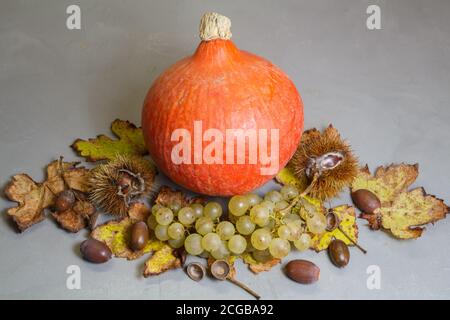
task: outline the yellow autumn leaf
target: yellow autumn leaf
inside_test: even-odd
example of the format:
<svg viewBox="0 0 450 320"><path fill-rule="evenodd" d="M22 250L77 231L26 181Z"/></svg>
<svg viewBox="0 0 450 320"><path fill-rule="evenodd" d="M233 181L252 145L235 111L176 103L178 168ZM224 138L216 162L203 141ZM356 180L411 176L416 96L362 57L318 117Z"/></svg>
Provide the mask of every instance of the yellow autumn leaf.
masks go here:
<svg viewBox="0 0 450 320"><path fill-rule="evenodd" d="M119 139L112 139L105 135L99 135L95 138L86 140L78 139L70 146L81 156L85 157L87 161L93 162L101 160L112 160L118 155L134 155L141 156L147 154L147 150L145 144L143 136L142 129L137 127L132 122L116 119L111 123L111 132Z"/></svg>
<svg viewBox="0 0 450 320"><path fill-rule="evenodd" d="M292 169L289 165L287 166L281 170L279 172L275 178L276 181L281 184L286 185L292 185L298 188L298 190L302 191L307 187L308 183L306 179L302 180L301 180L295 175L294 174Z"/></svg>
<svg viewBox="0 0 450 320"><path fill-rule="evenodd" d="M410 191L408 189L418 176L418 165L397 164L386 167L380 167L375 171L374 175L371 174L368 167L362 168L358 176L355 180L352 186L352 191L363 189L367 189L376 195L381 200L381 208L377 209L373 214L362 213L360 217L367 220L371 228L376 230L382 228L390 231L392 235L400 239L410 239L420 237L424 229L422 226L443 219L449 211L449 207L441 200L432 195L428 195L423 188L416 188Z"/></svg>
<svg viewBox="0 0 450 320"><path fill-rule="evenodd" d="M324 233L320 235L315 235L312 239L312 243L311 248L318 252L327 249L333 238L342 240L344 242L348 245L353 245L353 242L345 235L347 235L355 242L357 242L358 236L358 227L356 221L355 208L351 206L346 205L342 205L332 209L337 216L340 221L339 227L332 231ZM342 232L344 230L345 234Z"/></svg>
<svg viewBox="0 0 450 320"><path fill-rule="evenodd" d="M404 164L397 164L386 167L381 166L375 171L374 175L371 174L367 165L359 170L359 172L352 184L351 188L353 192L360 189L366 189L377 195L383 205L389 205L401 192L405 192L408 188L416 179L418 177L419 169L417 164L412 165Z"/></svg>
<svg viewBox="0 0 450 320"><path fill-rule="evenodd" d="M168 270L177 268L181 266L181 262L179 258L174 255L174 250L168 244L164 244L161 248L154 252L152 256L147 260L145 264L143 273L144 277L155 276L153 275L158 275Z"/></svg>
<svg viewBox="0 0 450 320"><path fill-rule="evenodd" d="M97 227L92 231L91 235L93 238L103 242L107 245L115 256L121 258L125 258L129 260L137 259L146 253L159 250L164 247L165 244L153 237L150 237L147 244L142 250L134 251L129 248L130 238L130 227L137 221L127 217L120 220L113 220Z"/></svg>

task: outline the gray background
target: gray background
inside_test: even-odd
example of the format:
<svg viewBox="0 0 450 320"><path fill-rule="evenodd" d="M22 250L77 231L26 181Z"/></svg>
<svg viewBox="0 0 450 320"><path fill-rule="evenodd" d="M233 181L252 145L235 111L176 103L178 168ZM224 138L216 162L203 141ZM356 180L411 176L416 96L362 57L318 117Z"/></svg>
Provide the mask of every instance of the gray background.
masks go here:
<svg viewBox="0 0 450 320"><path fill-rule="evenodd" d="M118 1L36 1L0 0L0 182L3 186L13 173L26 172L37 180L43 178L43 166L61 154L68 160L77 159L69 146L76 137L85 138L108 132L110 123L115 118L127 119L139 124L142 100L153 79L168 66L194 51L198 43L197 29L200 16L206 11L215 10L232 18L233 39L239 47L266 57L288 73L299 89L305 104L305 127L323 127L332 122L351 143L361 162L374 166L396 162L420 163L421 174L415 185L450 202L450 172L448 168L450 156L450 1L377 1L345 0L297 1L154 1L148 0ZM73 235L60 230L50 218L21 234L16 234L4 212L0 224L0 298L65 298L209 299L250 298L247 294L228 283L219 283L208 279L196 284L179 271L168 272L158 277L144 279L140 275L145 258L130 262L116 258L104 265L92 265L80 260L77 246L87 235L87 230ZM450 298L450 255L448 250L450 224L448 219L427 228L421 240L399 241L382 232L371 232L360 219L360 242L370 251L366 256L353 248L350 266L342 270L333 267L325 253L292 253L289 258L309 258L321 267L321 279L316 285L304 286L293 283L284 276L279 267L254 277L242 264L238 264L238 277L268 299L367 298ZM65 29L66 7L70 4L80 4L82 11L82 31L72 31ZM366 9L369 4L379 4L382 11L382 30L370 31L365 28ZM82 290L66 290L66 267L72 264L80 265L82 273ZM381 290L368 290L366 268L373 263L381 268ZM348 195L344 195L334 203L349 203ZM3 209L12 204L1 198L0 207ZM260 190L270 189L274 184L270 183Z"/></svg>

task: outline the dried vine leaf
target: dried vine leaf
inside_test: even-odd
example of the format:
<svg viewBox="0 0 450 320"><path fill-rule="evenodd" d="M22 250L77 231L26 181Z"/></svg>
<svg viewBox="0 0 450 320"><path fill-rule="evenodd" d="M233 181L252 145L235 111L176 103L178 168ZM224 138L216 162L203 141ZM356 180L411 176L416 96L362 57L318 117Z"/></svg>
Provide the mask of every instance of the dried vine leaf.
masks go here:
<svg viewBox="0 0 450 320"><path fill-rule="evenodd" d="M136 221L128 217L118 220L113 220L97 227L92 231L91 235L93 238L103 242L107 245L115 256L121 258L125 258L128 260L133 260L138 258L147 253L159 250L164 247L164 243L151 236L147 244L142 250L136 251L131 250L128 245L130 241L130 228Z"/></svg>
<svg viewBox="0 0 450 320"><path fill-rule="evenodd" d="M147 220L151 213L151 209L145 204L142 202L136 202L131 204L129 209L128 212L128 216L132 219L138 221L147 221Z"/></svg>
<svg viewBox="0 0 450 320"><path fill-rule="evenodd" d="M355 191L359 189L366 189L377 195L381 202L382 206L389 206L396 197L402 192L406 192L409 187L416 179L419 173L419 168L418 164L411 165L407 164L394 164L387 167L379 166L373 175L371 174L367 165L359 170L359 172L352 185L351 190Z"/></svg>
<svg viewBox="0 0 450 320"><path fill-rule="evenodd" d="M77 200L72 208L63 212L58 213L56 212L52 212L52 215L61 227L68 231L75 233L79 231L92 223L91 219L95 219L91 217L96 214L95 208L88 201L82 200Z"/></svg>
<svg viewBox="0 0 450 320"><path fill-rule="evenodd" d="M17 202L18 206L8 209L7 214L11 216L17 225L20 231L23 231L32 225L41 221L45 218L44 210L54 204L57 195L66 188L65 182L71 188L83 192L87 192L88 174L90 171L82 167L77 167L78 162L64 162L60 159L52 162L47 166L47 177L45 181L41 183L35 182L31 177L26 174L18 174L14 176L4 189L4 193L9 200Z"/></svg>
<svg viewBox="0 0 450 320"><path fill-rule="evenodd" d="M342 205L337 207L333 208L333 210L336 214L341 222L340 221L339 227L356 243L358 239L358 227L356 221L355 208L351 206L347 205ZM315 235L312 239L312 243L311 248L318 252L327 249L333 238L340 239L348 245L354 245L337 227L335 230L319 235Z"/></svg>
<svg viewBox="0 0 450 320"><path fill-rule="evenodd" d="M93 162L101 160L112 160L118 155L134 155L141 156L147 154L147 149L146 149L143 137L142 129L137 127L132 122L116 119L111 123L111 131L118 139L114 140L105 135L98 135L96 138L87 140L77 139L71 146L80 156L85 157L87 161Z"/></svg>
<svg viewBox="0 0 450 320"><path fill-rule="evenodd" d="M164 244L159 250L155 251L151 257L147 260L144 267L143 276L146 277L157 275L169 270L181 267L181 260L175 255L174 250L168 245Z"/></svg>
<svg viewBox="0 0 450 320"><path fill-rule="evenodd" d="M180 191L174 190L166 186L162 186L159 191L156 197L155 202L157 204L167 207L174 204L178 204L182 207L188 206L189 204L196 203L204 203L206 199L199 197L195 197L188 199L184 193Z"/></svg>
<svg viewBox="0 0 450 320"><path fill-rule="evenodd" d="M169 205L174 204L179 204L181 207L186 206L190 203L189 202L187 198L183 192L179 191L173 190L169 187L165 186L162 186L159 191L156 197L155 202L157 204L168 207Z"/></svg>
<svg viewBox="0 0 450 320"><path fill-rule="evenodd" d="M242 255L243 262L247 264L249 268L253 273L257 274L264 271L268 271L272 269L271 268L278 264L282 261L279 259L273 258L263 262L258 261L253 258L252 254L247 252Z"/></svg>
<svg viewBox="0 0 450 320"><path fill-rule="evenodd" d="M381 202L381 208L377 209L373 214L362 213L360 217L367 220L371 229L378 229L382 228L391 232L393 236L402 239L410 239L420 237L424 229L422 226L443 219L450 210L448 206L441 200L432 195L428 195L423 188L418 188L408 191L409 186L414 182L418 175L418 165L399 164L386 167L379 167L372 176L367 166L361 169L359 175L352 185L352 192L361 189L367 189L377 195Z"/></svg>

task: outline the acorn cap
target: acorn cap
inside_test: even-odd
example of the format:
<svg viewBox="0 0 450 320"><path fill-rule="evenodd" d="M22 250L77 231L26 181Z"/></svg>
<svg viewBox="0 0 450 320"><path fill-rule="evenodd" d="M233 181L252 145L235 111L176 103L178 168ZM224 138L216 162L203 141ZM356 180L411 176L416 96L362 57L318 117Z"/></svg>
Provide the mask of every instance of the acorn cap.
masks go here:
<svg viewBox="0 0 450 320"><path fill-rule="evenodd" d="M328 231L329 232L334 230L339 226L340 222L340 220L336 213L332 210L328 210L327 214L326 215L326 224L327 222L326 231Z"/></svg>
<svg viewBox="0 0 450 320"><path fill-rule="evenodd" d="M224 260L217 260L212 263L210 267L210 271L213 277L219 280L225 280L228 276L230 274L231 268L229 264L229 263Z"/></svg>
<svg viewBox="0 0 450 320"><path fill-rule="evenodd" d="M186 268L186 272L189 277L193 280L195 281L199 281L204 277L205 273L205 268L201 263L193 262L194 263L190 263Z"/></svg>

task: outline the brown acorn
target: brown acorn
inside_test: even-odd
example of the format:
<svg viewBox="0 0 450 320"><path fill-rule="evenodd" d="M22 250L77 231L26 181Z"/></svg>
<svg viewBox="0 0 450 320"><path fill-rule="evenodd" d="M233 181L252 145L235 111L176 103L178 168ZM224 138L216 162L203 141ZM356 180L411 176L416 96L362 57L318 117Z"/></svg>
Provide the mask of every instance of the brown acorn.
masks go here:
<svg viewBox="0 0 450 320"><path fill-rule="evenodd" d="M330 259L334 265L340 268L342 268L346 266L349 262L350 258L350 253L347 245L341 240L337 239L333 239L329 245L328 250L328 252Z"/></svg>
<svg viewBox="0 0 450 320"><path fill-rule="evenodd" d="M125 216L127 214L130 204L142 197L147 195L151 192L156 173L156 169L150 161L136 156L118 155L115 159L110 161L105 164L102 164L91 170L89 182L90 187L89 198L94 204L108 213L115 215Z"/></svg>

